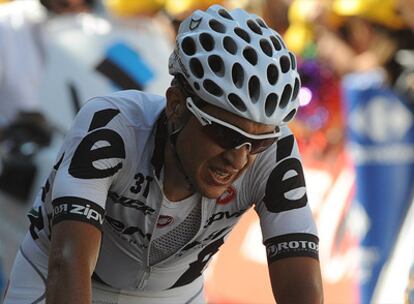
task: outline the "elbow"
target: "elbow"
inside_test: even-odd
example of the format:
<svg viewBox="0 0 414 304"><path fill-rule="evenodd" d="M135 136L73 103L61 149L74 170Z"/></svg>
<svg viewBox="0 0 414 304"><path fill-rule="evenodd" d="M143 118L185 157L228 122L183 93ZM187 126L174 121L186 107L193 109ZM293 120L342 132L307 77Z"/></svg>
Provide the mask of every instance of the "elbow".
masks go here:
<svg viewBox="0 0 414 304"><path fill-rule="evenodd" d="M61 255L54 255L49 257L48 274L47 281L50 282L56 282L61 280L66 277L71 273L71 269L73 269L73 264L70 259L66 258Z"/></svg>

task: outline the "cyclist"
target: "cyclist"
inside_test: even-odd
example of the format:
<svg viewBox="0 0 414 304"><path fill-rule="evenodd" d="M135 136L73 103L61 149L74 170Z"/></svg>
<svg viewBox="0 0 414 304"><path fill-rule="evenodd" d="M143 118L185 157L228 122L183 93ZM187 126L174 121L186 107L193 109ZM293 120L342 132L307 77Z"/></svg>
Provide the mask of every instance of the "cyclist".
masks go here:
<svg viewBox="0 0 414 304"><path fill-rule="evenodd" d="M300 85L294 55L287 50L279 34L266 26L262 19L241 9L229 11L216 4L204 11L197 10L181 24L176 40L176 47L170 57L169 70L174 78L164 97L131 90L89 100L78 114L65 140L52 171L29 214L31 226L15 260L5 303L195 303L204 303L203 271L243 213L253 205L260 218L273 292L277 303L322 303L322 287L319 261L317 232L307 200L303 171L294 137L286 125L294 116L298 107L297 97Z"/></svg>

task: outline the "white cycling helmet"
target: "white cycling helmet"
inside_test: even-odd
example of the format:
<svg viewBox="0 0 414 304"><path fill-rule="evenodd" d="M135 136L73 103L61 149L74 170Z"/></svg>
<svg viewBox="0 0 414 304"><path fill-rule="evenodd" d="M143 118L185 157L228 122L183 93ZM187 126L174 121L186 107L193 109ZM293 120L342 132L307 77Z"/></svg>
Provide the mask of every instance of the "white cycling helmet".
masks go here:
<svg viewBox="0 0 414 304"><path fill-rule="evenodd" d="M169 59L169 72L173 75L182 74L196 94L205 101L244 118L263 124L280 125L289 122L295 115L299 104L297 96L300 88L300 79L296 67L296 58L286 47L280 35L275 31L268 27L262 19L254 14L250 14L241 9L229 11L219 5L213 5L206 11L197 10L181 23L176 40L176 47Z"/></svg>

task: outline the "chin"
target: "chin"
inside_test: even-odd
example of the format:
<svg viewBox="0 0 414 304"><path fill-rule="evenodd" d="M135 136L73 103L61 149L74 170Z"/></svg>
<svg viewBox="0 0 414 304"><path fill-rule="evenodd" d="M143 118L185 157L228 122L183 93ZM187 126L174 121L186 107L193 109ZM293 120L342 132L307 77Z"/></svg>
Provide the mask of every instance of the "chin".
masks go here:
<svg viewBox="0 0 414 304"><path fill-rule="evenodd" d="M206 185L202 185L204 186L198 186L198 192L204 197L205 197L209 199L216 199L218 198L227 190L228 186L219 186L221 187Z"/></svg>

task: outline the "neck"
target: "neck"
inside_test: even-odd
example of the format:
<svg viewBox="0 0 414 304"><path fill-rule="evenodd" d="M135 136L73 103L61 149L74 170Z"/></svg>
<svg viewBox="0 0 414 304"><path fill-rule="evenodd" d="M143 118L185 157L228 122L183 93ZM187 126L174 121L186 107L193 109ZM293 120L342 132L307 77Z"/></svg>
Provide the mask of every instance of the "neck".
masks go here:
<svg viewBox="0 0 414 304"><path fill-rule="evenodd" d="M182 165L171 143L167 143L165 147L164 170L164 178L163 187L164 195L172 202L180 201L190 196L194 193L193 189L182 169Z"/></svg>

